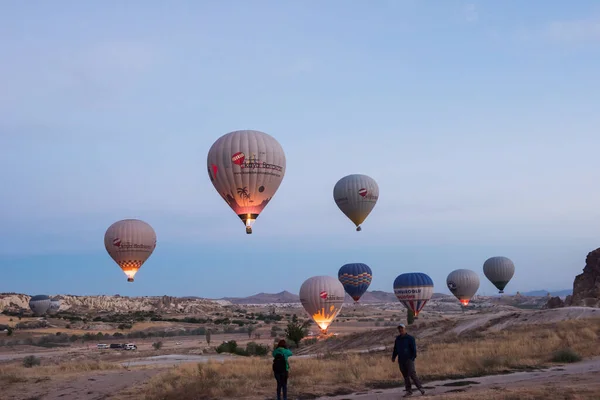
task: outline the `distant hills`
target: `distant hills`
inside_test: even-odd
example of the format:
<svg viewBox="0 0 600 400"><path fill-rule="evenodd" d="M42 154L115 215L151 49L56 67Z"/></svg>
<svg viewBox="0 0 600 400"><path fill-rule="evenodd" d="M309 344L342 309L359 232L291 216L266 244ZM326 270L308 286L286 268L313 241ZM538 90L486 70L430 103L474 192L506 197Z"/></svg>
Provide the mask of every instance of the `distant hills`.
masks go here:
<svg viewBox="0 0 600 400"><path fill-rule="evenodd" d="M219 299L228 301L234 304L258 304L281 303L296 303L300 302L299 296L287 291L283 291L275 294L264 293L260 293L250 296L242 298L234 297L227 297ZM368 291L361 297L360 302L364 304L373 303L385 303L396 302L397 299L394 293L374 290L376 291ZM449 295L438 293L433 294L433 299L448 297ZM350 296L346 294L345 299L345 303L353 303L354 301Z"/></svg>
<svg viewBox="0 0 600 400"><path fill-rule="evenodd" d="M219 299L231 302L233 304L259 304L282 303L297 303L300 301L298 295L287 291L283 291L278 293L260 293L246 297L226 297ZM392 303L397 301L396 296L391 292L373 290L375 291L368 291L360 298L360 303L366 304L373 303ZM542 297L547 296L548 290L535 290L521 293L522 296L535 297ZM571 288L557 291L550 291L550 295L562 297L572 294ZM448 294L434 293L432 299L440 299L450 297ZM353 303L353 299L346 294L345 299L345 303ZM517 293L512 293L511 296Z"/></svg>
<svg viewBox="0 0 600 400"><path fill-rule="evenodd" d="M526 292L521 293L521 295L526 296L538 297L542 296L546 296L549 292L547 290L536 290L532 291ZM549 291L550 295L554 297L558 296L559 297L567 296L572 294L572 289L562 289L564 290L554 291Z"/></svg>

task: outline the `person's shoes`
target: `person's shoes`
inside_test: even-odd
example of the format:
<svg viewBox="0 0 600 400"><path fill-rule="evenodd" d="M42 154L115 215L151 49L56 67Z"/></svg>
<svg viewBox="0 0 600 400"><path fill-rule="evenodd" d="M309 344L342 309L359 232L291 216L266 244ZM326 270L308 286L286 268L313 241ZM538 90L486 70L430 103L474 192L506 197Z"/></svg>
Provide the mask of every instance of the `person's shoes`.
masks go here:
<svg viewBox="0 0 600 400"><path fill-rule="evenodd" d="M407 397L412 396L413 392L408 392L402 397Z"/></svg>
<svg viewBox="0 0 600 400"><path fill-rule="evenodd" d="M419 388L419 390L421 393L421 395L425 395L425 391L421 388Z"/></svg>

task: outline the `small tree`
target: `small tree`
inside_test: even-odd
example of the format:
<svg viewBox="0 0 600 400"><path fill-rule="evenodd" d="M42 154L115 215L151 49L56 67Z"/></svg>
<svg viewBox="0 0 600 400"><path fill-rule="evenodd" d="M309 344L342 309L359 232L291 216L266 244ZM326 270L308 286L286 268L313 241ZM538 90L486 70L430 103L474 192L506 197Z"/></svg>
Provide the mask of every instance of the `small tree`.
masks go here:
<svg viewBox="0 0 600 400"><path fill-rule="evenodd" d="M152 345L155 350L160 350L163 344L163 342L161 341L157 341L159 342L154 342Z"/></svg>
<svg viewBox="0 0 600 400"><path fill-rule="evenodd" d="M415 318L414 317L414 312L409 308L407 308L407 321L408 325L414 324L413 323Z"/></svg>
<svg viewBox="0 0 600 400"><path fill-rule="evenodd" d="M286 338L295 343L298 347L301 340L307 335L308 329L308 321L300 322L296 316L296 321L292 321L288 323L286 330L285 329Z"/></svg>
<svg viewBox="0 0 600 400"><path fill-rule="evenodd" d="M211 339L211 330L209 329L207 329L205 335L206 340L208 345L210 345Z"/></svg>
<svg viewBox="0 0 600 400"><path fill-rule="evenodd" d="M9 327L7 329L7 336L11 336L13 333L13 328Z"/></svg>
<svg viewBox="0 0 600 400"><path fill-rule="evenodd" d="M253 331L254 332L256 328L253 326L251 325L247 327L247 333L249 338L253 337L252 336Z"/></svg>

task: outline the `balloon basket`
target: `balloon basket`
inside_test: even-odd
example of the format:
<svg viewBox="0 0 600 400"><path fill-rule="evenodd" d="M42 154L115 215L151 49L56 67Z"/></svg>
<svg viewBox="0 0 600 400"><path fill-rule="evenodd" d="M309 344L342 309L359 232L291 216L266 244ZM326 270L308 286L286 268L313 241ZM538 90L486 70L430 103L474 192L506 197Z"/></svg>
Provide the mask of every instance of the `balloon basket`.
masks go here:
<svg viewBox="0 0 600 400"><path fill-rule="evenodd" d="M127 278L127 282L134 282L134 279L132 278Z"/></svg>

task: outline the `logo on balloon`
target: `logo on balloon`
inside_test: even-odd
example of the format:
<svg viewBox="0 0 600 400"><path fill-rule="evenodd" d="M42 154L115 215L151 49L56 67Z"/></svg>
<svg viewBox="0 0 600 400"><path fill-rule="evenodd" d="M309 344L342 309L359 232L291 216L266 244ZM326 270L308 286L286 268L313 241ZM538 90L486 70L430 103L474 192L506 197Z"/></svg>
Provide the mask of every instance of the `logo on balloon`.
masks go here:
<svg viewBox="0 0 600 400"><path fill-rule="evenodd" d="M121 243L121 240L119 238L115 238L114 240L113 238L113 245L117 247L120 247Z"/></svg>
<svg viewBox="0 0 600 400"><path fill-rule="evenodd" d="M361 188L358 192L358 193L360 196L364 197L366 196L368 192L366 188Z"/></svg>
<svg viewBox="0 0 600 400"><path fill-rule="evenodd" d="M447 285L450 291L455 291L457 289L457 285L454 282L450 281L451 282L447 282Z"/></svg>
<svg viewBox="0 0 600 400"><path fill-rule="evenodd" d="M325 291L321 291L319 295L322 299L327 299L328 295L329 294Z"/></svg>
<svg viewBox="0 0 600 400"><path fill-rule="evenodd" d="M235 164L240 166L244 163L245 159L245 154L242 152L238 152L232 155L232 162Z"/></svg>

